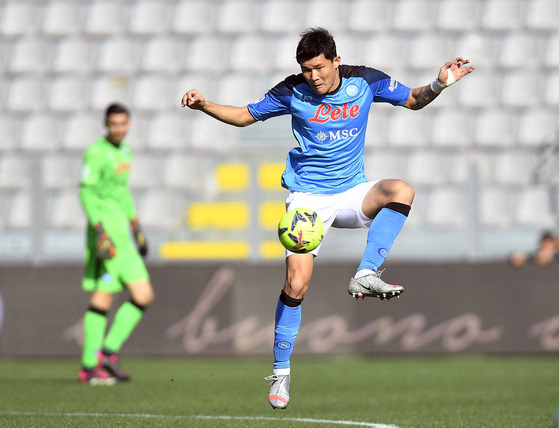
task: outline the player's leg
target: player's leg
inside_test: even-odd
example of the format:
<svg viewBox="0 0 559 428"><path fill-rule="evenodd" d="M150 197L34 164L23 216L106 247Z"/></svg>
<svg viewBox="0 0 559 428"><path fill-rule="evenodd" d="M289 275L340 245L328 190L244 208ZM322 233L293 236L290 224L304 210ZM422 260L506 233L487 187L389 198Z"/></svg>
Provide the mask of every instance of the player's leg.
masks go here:
<svg viewBox="0 0 559 428"><path fill-rule="evenodd" d="M409 213L414 196L414 189L402 180L391 179L378 181L366 194L362 203L362 211L365 216L373 219L369 229L366 247L356 275L350 282L349 293L356 297L373 296L383 298L390 298L398 295L404 290L402 286L389 285L380 279L378 269L383 263L395 240L402 228Z"/></svg>
<svg viewBox="0 0 559 428"><path fill-rule="evenodd" d="M274 355L273 374L265 379L273 381L269 394L269 402L273 408L285 408L289 402L290 360L294 344L301 322L301 304L309 285L313 270L314 260L314 254L293 254L286 258L286 280L276 306L273 353Z"/></svg>

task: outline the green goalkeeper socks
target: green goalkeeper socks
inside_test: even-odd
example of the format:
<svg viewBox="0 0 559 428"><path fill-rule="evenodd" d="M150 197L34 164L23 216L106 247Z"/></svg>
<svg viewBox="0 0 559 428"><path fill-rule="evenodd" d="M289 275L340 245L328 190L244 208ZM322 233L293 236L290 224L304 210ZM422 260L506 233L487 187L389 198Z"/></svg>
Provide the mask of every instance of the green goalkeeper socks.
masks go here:
<svg viewBox="0 0 559 428"><path fill-rule="evenodd" d="M140 307L129 301L125 301L121 306L116 313L113 322L105 340L104 348L113 352L117 353L133 331L143 316L143 308Z"/></svg>
<svg viewBox="0 0 559 428"><path fill-rule="evenodd" d="M84 335L82 355L82 366L85 368L92 368L96 367L98 362L97 358L97 354L103 343L107 321L106 312L91 307L85 312L83 323L83 331Z"/></svg>

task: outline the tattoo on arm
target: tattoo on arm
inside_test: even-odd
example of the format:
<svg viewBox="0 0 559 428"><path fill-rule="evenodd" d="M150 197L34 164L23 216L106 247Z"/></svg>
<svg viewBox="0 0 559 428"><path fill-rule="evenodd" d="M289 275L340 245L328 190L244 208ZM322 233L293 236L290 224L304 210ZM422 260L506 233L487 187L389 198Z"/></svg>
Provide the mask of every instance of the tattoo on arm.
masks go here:
<svg viewBox="0 0 559 428"><path fill-rule="evenodd" d="M415 110L420 109L424 107L434 100L437 96L437 94L431 90L430 86L428 85L421 87L412 89L412 95L415 101L414 105L410 107Z"/></svg>

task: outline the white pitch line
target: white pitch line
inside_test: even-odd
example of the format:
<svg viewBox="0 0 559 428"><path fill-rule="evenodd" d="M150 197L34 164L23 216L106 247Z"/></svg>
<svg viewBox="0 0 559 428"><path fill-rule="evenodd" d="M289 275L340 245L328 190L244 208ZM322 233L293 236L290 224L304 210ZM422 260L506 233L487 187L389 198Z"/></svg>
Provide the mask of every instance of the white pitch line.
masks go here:
<svg viewBox="0 0 559 428"><path fill-rule="evenodd" d="M66 416L71 417L75 416L82 417L117 417L173 419L194 419L217 420L238 420L271 421L282 422L280 421L298 422L302 422L337 425L355 426L373 428L399 428L399 426L364 422L340 420L313 419L309 418L287 418L237 416L220 416L198 415L189 416L187 415L162 415L152 414L100 413L70 412L66 413L48 412L0 412L0 415L25 416L53 416L62 417Z"/></svg>

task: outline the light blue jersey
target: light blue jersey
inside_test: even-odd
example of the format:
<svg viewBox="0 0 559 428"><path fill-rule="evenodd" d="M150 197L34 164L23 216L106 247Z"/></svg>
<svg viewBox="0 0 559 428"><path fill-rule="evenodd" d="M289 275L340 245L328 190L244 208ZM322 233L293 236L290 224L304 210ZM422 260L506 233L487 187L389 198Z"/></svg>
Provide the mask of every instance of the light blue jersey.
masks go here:
<svg viewBox="0 0 559 428"><path fill-rule="evenodd" d="M291 114L293 133L299 145L288 152L285 171L282 177L282 186L291 191L298 191L325 194L341 193L367 180L364 171L364 155L365 135L370 107L373 102L385 102L395 105L403 105L409 98L410 88L392 79L383 72L368 67L341 65L340 69L341 85L334 94L318 95L314 93L301 74L290 76L273 88L259 101L248 105L249 111L256 120L263 120L280 115Z"/></svg>

